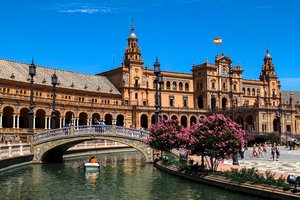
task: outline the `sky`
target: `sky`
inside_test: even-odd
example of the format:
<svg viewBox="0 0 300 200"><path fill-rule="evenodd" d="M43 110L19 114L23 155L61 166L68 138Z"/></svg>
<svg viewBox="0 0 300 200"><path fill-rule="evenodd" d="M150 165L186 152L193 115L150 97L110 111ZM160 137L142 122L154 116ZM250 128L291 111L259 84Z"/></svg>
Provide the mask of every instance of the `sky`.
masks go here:
<svg viewBox="0 0 300 200"><path fill-rule="evenodd" d="M192 64L200 64L205 62L206 58L213 64L216 55L223 52L232 59L234 67L240 63L244 70L242 78L251 79L258 79L262 66L267 47L272 57L276 72L282 84L282 90L300 90L300 62L299 55L300 39L300 1L296 0L202 0L80 0L0 0L0 20L1 24L0 39L0 58L28 63L34 58L36 64L48 67L90 74L95 74L118 67L122 61L133 18L136 33L142 53L145 64L152 68L157 55L163 71L170 71L191 73ZM222 45L216 45L212 42L214 38L222 38Z"/></svg>

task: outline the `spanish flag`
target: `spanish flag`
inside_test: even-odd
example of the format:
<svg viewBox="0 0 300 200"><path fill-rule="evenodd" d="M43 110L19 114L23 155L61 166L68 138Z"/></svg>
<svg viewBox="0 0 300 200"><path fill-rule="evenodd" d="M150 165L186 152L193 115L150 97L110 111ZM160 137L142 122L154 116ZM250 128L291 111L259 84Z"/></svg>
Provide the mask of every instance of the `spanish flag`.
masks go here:
<svg viewBox="0 0 300 200"><path fill-rule="evenodd" d="M215 38L214 40L214 44L222 44L222 38Z"/></svg>

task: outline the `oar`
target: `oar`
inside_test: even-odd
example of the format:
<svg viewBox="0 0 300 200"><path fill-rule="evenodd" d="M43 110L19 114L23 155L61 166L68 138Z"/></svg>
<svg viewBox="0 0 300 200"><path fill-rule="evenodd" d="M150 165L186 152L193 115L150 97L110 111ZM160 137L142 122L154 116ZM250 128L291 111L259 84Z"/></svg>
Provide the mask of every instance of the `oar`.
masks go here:
<svg viewBox="0 0 300 200"><path fill-rule="evenodd" d="M98 162L98 163L101 167L105 168L105 166L101 164Z"/></svg>

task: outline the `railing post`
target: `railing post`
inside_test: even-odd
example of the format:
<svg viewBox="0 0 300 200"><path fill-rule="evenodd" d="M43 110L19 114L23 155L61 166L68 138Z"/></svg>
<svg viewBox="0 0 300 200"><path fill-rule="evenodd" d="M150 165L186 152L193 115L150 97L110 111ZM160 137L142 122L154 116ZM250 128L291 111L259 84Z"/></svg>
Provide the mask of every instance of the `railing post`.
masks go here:
<svg viewBox="0 0 300 200"><path fill-rule="evenodd" d="M20 155L23 155L23 145L22 144L19 146L20 150Z"/></svg>
<svg viewBox="0 0 300 200"><path fill-rule="evenodd" d="M12 157L12 147L10 141L8 144L9 149L8 150L8 156L11 157Z"/></svg>

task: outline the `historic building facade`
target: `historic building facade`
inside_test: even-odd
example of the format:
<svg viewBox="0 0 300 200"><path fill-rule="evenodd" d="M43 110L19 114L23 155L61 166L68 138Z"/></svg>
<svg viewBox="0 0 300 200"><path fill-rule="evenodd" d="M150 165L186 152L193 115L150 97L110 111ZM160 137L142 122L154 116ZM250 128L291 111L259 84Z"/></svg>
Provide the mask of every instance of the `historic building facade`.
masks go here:
<svg viewBox="0 0 300 200"><path fill-rule="evenodd" d="M223 54L215 57L214 64L207 61L202 64L192 66L192 74L162 71L163 78L162 93L162 114L164 118L178 119L183 126L188 126L197 121L197 118L214 113L224 113L233 117L235 121L243 125L245 129L262 134L277 132L279 128L283 132L299 133L300 123L298 92L281 91L281 85L276 74L271 55L267 49L263 64L259 80L249 80L242 77L243 70L241 65L233 66L230 57ZM137 39L133 25L128 40L128 44L125 48L124 59L118 68L95 75L91 75L37 66L37 74L34 78L34 131L39 132L50 128L53 95L51 81L51 75L55 72L59 79L56 95L56 127L63 127L74 119L75 125L85 125L94 124L96 119L104 119L106 124L110 125L115 121L118 126L128 126L149 128L154 121L155 77L154 70L144 65ZM28 74L28 64L0 59L0 133L5 134L26 135L28 130L28 120L30 89L30 78ZM230 69L232 69L232 86L230 82ZM233 99L229 98L232 90Z"/></svg>

